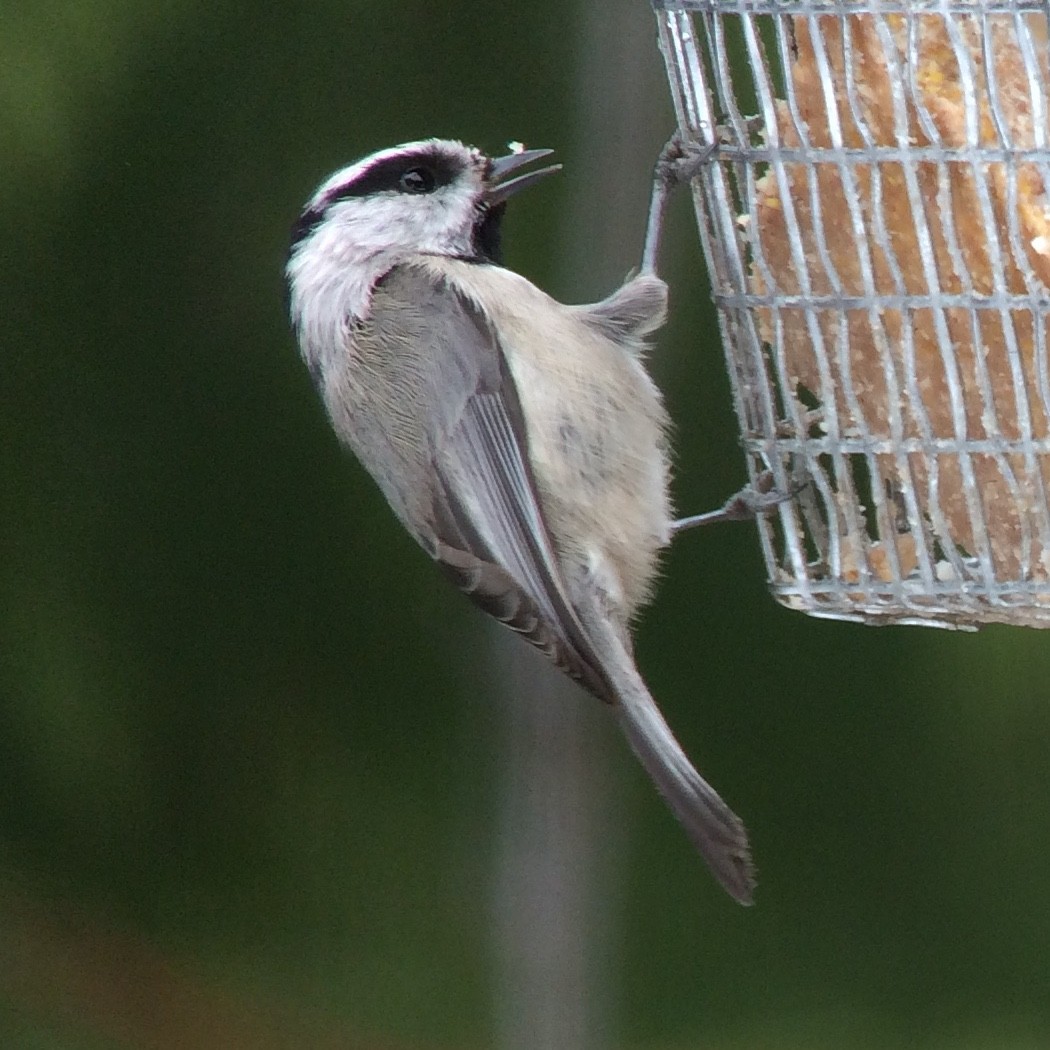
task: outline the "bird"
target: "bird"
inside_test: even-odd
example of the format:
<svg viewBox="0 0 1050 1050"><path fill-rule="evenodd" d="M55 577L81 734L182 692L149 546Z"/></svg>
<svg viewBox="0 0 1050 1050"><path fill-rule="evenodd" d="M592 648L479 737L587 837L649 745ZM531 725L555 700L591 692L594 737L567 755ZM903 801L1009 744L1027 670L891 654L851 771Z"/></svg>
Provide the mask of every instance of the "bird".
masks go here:
<svg viewBox="0 0 1050 1050"><path fill-rule="evenodd" d="M632 749L720 884L740 903L751 904L755 880L746 830L738 817L695 769L663 717L634 662L631 625L651 597L661 553L676 532L669 492L669 420L659 391L644 367L649 338L666 322L668 292L651 261L659 231L651 231L642 268L605 299L589 305L564 305L503 263L500 229L510 198L559 171L562 165L535 166L553 152L514 144L508 154L495 157L455 139L430 138L376 151L329 176L310 197L295 224L285 273L292 329L335 432L371 475L402 525L459 589L488 614L520 635L613 712ZM656 184L667 190L667 164Z"/></svg>

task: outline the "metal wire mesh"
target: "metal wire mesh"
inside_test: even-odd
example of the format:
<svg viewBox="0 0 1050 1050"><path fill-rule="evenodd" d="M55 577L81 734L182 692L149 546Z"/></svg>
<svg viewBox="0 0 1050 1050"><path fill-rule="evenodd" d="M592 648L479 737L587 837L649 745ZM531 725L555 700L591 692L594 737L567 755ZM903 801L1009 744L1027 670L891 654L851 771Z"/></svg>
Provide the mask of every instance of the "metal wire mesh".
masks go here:
<svg viewBox="0 0 1050 1050"><path fill-rule="evenodd" d="M773 593L788 607L835 618L961 626L993 621L1050 627L1050 372L1046 323L1050 296L1050 80L1047 3L970 0L653 0L680 129L687 139L715 147L693 186L698 217L751 477L765 470L799 494L759 527Z"/></svg>

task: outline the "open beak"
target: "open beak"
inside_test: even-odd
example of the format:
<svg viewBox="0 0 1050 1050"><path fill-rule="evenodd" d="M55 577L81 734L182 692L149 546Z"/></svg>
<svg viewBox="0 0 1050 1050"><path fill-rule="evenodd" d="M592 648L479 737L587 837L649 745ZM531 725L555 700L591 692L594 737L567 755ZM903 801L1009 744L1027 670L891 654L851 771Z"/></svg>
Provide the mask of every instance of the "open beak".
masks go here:
<svg viewBox="0 0 1050 1050"><path fill-rule="evenodd" d="M494 206L520 191L532 185L541 179L560 170L562 165L556 164L518 175L513 178L506 178L521 167L553 154L553 149L533 149L509 154L492 160L488 176L487 203Z"/></svg>

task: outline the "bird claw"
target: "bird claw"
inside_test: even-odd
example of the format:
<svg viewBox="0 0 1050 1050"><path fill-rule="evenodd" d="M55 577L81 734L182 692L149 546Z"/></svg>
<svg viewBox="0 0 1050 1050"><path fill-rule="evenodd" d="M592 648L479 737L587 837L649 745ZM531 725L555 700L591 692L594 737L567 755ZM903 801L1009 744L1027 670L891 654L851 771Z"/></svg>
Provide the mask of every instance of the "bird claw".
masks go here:
<svg viewBox="0 0 1050 1050"><path fill-rule="evenodd" d="M705 144L685 139L680 130L676 130L663 148L656 164L656 176L669 189L694 179L717 148L715 143Z"/></svg>

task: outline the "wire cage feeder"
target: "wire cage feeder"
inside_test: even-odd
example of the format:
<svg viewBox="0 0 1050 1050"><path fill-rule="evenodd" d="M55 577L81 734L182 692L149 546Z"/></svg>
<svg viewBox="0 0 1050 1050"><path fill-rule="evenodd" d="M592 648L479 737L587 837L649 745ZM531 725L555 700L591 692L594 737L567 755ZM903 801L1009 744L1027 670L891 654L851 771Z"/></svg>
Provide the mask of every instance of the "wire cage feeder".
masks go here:
<svg viewBox="0 0 1050 1050"><path fill-rule="evenodd" d="M773 594L785 605L814 615L879 623L914 623L959 627L994 622L1050 627L1050 373L1046 319L1050 302L1050 54L1047 3L1024 0L653 0L680 130L687 140L712 148L692 188L751 479L771 471L778 488L797 493L758 525Z"/></svg>

